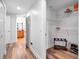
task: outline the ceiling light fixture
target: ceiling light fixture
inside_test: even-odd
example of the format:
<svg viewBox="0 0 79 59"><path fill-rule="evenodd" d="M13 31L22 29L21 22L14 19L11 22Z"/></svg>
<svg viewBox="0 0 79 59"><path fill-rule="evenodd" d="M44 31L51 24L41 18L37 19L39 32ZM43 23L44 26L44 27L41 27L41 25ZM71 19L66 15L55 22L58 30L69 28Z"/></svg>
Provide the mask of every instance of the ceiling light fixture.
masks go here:
<svg viewBox="0 0 79 59"><path fill-rule="evenodd" d="M22 9L18 6L17 5L17 10L21 10Z"/></svg>

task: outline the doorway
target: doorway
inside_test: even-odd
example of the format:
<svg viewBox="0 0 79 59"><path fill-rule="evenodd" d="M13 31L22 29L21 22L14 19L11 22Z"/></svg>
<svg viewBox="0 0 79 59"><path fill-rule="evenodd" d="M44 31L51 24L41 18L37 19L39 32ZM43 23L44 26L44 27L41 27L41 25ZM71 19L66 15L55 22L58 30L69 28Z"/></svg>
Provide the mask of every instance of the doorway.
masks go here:
<svg viewBox="0 0 79 59"><path fill-rule="evenodd" d="M78 6L77 8L78 3L77 0L73 1L72 2L74 3L69 3L72 5L67 5L68 3L69 2L65 3L64 4L62 3L61 2L53 1L46 0L47 5L46 3L47 8L46 6L46 12L47 12L46 16L47 26L46 24L47 28L47 31L46 29L47 33L47 37L48 35L46 42L47 47L46 50L46 58L49 59L78 59L78 18L77 20L78 16ZM62 5L66 7L59 8L61 9L59 10L55 10L55 8L58 8L61 3ZM56 3L58 4L58 5L52 5L52 3ZM70 12L66 11L68 10L71 10ZM70 7L72 7L74 8L73 9L70 8ZM71 47L74 45L74 48ZM74 9L75 6L77 7L75 8ZM67 7L68 7L69 7L68 9ZM72 56L73 54L73 58ZM58 3L60 3L59 4Z"/></svg>
<svg viewBox="0 0 79 59"><path fill-rule="evenodd" d="M16 23L17 25L17 40L16 38L17 43L23 44L26 45L26 23L25 25L26 21L25 23L25 17L23 16L18 16L17 19Z"/></svg>

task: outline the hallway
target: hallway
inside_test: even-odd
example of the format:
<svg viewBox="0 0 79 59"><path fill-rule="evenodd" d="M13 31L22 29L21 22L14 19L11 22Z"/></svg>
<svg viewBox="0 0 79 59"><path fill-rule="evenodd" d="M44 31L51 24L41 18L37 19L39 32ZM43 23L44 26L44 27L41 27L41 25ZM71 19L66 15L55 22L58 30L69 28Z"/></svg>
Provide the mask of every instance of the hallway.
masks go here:
<svg viewBox="0 0 79 59"><path fill-rule="evenodd" d="M78 55L74 54L75 53L79 54L78 53L78 46L79 48L78 39L78 10L79 12L78 5L78 0L59 0L61 1L57 0L0 0L0 32L0 59L78 59ZM56 46L60 47L60 49L66 48L69 51L61 50L52 49ZM74 53L71 53L72 52Z"/></svg>
<svg viewBox="0 0 79 59"><path fill-rule="evenodd" d="M29 48L25 48L24 45L16 43L11 43L13 44L8 44L6 49L7 51L5 57L4 55L4 59L37 59L35 57Z"/></svg>

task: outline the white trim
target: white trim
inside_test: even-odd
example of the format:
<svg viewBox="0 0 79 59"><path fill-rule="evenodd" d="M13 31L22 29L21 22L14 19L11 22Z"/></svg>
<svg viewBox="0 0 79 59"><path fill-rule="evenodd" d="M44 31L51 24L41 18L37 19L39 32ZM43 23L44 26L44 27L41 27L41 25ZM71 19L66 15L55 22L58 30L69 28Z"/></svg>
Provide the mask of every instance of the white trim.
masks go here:
<svg viewBox="0 0 79 59"><path fill-rule="evenodd" d="M37 59L42 59L35 51L31 46L30 48L31 50Z"/></svg>

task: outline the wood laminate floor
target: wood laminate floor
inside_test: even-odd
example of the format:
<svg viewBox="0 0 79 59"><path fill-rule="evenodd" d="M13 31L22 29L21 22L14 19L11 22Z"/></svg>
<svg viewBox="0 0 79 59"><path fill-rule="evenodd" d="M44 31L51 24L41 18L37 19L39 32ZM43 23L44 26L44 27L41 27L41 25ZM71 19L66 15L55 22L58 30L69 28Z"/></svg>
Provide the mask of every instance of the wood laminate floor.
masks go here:
<svg viewBox="0 0 79 59"><path fill-rule="evenodd" d="M7 48L7 52L5 56L4 54L4 59L37 59L35 57L29 48L25 48L22 44L15 44Z"/></svg>
<svg viewBox="0 0 79 59"><path fill-rule="evenodd" d="M68 51L63 50L59 50L51 48L47 50L47 59L78 59L78 56L77 55L72 53Z"/></svg>

